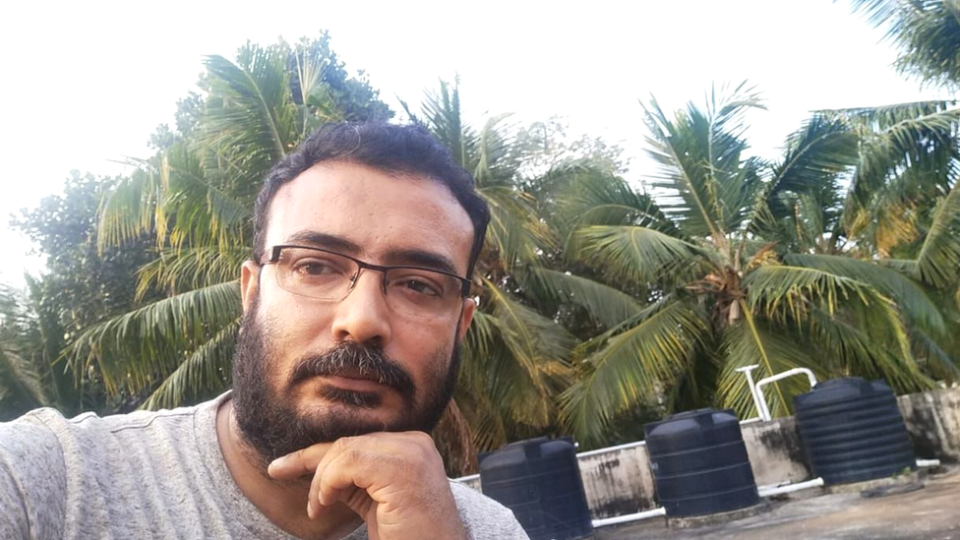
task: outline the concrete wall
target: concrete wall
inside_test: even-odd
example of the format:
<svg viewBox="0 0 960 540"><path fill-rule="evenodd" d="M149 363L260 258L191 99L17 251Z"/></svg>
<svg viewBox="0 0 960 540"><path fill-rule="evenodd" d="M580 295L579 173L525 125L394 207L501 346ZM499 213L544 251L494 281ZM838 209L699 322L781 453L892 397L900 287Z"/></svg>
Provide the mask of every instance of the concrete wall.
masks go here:
<svg viewBox="0 0 960 540"><path fill-rule="evenodd" d="M784 417L767 422L755 422L740 425L753 473L758 486L780 485L812 479L794 417Z"/></svg>
<svg viewBox="0 0 960 540"><path fill-rule="evenodd" d="M899 397L899 405L909 431L913 440L916 453L919 458L932 459L939 459L944 462L957 463L960 459L960 388L953 388L903 396Z"/></svg>
<svg viewBox="0 0 960 540"><path fill-rule="evenodd" d="M618 516L656 508L654 480L652 474L646 445L635 443L598 451L582 453L578 455L580 469L588 504L595 518Z"/></svg>
<svg viewBox="0 0 960 540"><path fill-rule="evenodd" d="M578 454L580 470L589 506L595 519L634 513L656 507L655 490L646 447L641 442ZM960 462L960 388L955 388L899 397L900 407L914 442L918 458L935 458L947 462ZM742 425L744 440L758 487L800 482L811 478L794 417L786 417L767 422L750 422ZM479 478L471 477L463 482L479 490Z"/></svg>

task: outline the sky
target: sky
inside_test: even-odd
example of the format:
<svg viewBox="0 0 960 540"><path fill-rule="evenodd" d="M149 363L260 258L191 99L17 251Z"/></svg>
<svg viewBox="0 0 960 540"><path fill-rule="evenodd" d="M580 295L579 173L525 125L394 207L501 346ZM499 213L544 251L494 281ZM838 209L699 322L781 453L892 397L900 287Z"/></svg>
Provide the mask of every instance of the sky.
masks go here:
<svg viewBox="0 0 960 540"><path fill-rule="evenodd" d="M622 145L632 164L627 178L637 182L652 171L643 154L642 102L653 96L669 111L689 101L701 102L712 84L748 82L763 94L768 110L751 113L749 136L755 153L771 158L811 110L878 105L946 97L894 73L895 50L881 41L884 32L873 28L843 0L731 0L543 2L496 1L472 2L262 2L163 1L159 2L4 2L0 10L0 168L5 174L0 205L0 282L20 284L24 272L39 273L43 262L27 240L8 228L9 214L36 206L42 197L59 192L72 169L102 175L123 174L125 157L148 157L147 139L160 123L172 124L176 100L194 89L204 54L231 55L247 40L267 45L281 36L291 41L329 29L333 48L351 70L363 69L383 99L398 111L398 98L416 104L425 90L458 76L466 119L478 121L486 114L512 113L518 123L562 117L572 135L586 134Z"/></svg>

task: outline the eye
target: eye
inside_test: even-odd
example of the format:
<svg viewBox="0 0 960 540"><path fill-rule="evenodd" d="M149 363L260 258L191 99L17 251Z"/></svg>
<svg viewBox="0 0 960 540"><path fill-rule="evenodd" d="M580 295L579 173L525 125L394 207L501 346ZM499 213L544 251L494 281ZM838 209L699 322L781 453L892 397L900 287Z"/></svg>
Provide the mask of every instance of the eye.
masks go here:
<svg viewBox="0 0 960 540"><path fill-rule="evenodd" d="M421 295L427 297L443 297L443 288L439 285L430 280L420 276L407 275L396 279L390 283L390 287L395 289L399 288L402 292L413 295Z"/></svg>
<svg viewBox="0 0 960 540"><path fill-rule="evenodd" d="M318 276L343 275L343 270L339 264L332 260L319 258L302 258L294 262L291 269L296 274L305 277Z"/></svg>

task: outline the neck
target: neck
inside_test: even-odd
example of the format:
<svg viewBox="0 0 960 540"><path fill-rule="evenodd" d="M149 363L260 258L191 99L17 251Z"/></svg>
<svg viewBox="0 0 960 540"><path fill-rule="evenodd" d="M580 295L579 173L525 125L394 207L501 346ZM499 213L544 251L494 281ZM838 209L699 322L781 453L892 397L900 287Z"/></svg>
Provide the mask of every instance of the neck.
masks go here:
<svg viewBox="0 0 960 540"><path fill-rule="evenodd" d="M235 482L242 493L263 515L284 531L298 538L331 540L343 538L362 523L361 519L344 505L337 505L324 512L323 516L313 520L309 519L306 510L311 477L307 476L298 482L282 482L272 479L266 472L267 462L263 455L249 444L243 437L235 418L232 401L228 399L218 408L216 426L219 445L227 467Z"/></svg>

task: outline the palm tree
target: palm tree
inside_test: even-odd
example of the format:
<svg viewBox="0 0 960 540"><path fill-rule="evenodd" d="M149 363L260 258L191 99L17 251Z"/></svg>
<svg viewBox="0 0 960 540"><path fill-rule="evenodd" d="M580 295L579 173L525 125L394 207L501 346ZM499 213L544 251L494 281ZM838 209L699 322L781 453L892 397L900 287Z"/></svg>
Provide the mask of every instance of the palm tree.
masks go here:
<svg viewBox="0 0 960 540"><path fill-rule="evenodd" d="M873 26L888 26L888 32L886 38L898 47L900 53L894 65L900 73L915 77L924 82L956 89L960 86L960 4L955 0L852 0L854 10L866 13Z"/></svg>
<svg viewBox="0 0 960 540"><path fill-rule="evenodd" d="M520 187L522 179L519 170L525 159L510 126L505 125L506 115L492 116L478 129L462 121L458 85L441 82L439 91L428 93L418 115L404 104L408 116L431 130L436 137L450 149L457 163L473 174L479 194L488 204L492 215L486 241L474 274L479 305L463 351L463 365L455 401L472 426L474 446L487 451L509 441L539 434L556 424L556 400L559 392L570 383L569 353L575 342L573 336L553 320L536 310L518 279L517 271L537 265L540 254L555 242L554 235L537 214L536 201Z"/></svg>
<svg viewBox="0 0 960 540"><path fill-rule="evenodd" d="M669 118L654 100L645 109L650 154L660 166L650 194L636 192L620 178L587 174L565 195L564 212L572 225L566 241L568 256L593 267L607 283L617 285L637 299L638 306L574 352L582 369L576 383L563 393L563 422L583 441L600 444L613 418L643 403L661 404L669 409L718 404L745 414L753 407L750 394L737 368L758 363L761 377L799 366L812 368L821 378L850 374L885 378L901 392L931 386L915 356L911 335L926 335L934 344L942 342L946 325L942 309L929 297L927 289L891 264L878 264L876 248L890 236L907 238L905 224L874 232L872 244L866 241L870 212L890 212L894 198L878 194L910 176L930 178L947 173L930 160L916 159L916 149L933 135L947 147L956 128L957 111L940 111L889 122L866 133L857 119L882 117L886 111L818 113L788 139L782 159L772 163L748 156L743 114L762 105L758 96L743 84L729 91L711 92L704 109L691 105ZM789 412L789 396L803 388L789 382L777 385L770 397L773 414Z"/></svg>
<svg viewBox="0 0 960 540"><path fill-rule="evenodd" d="M99 237L105 245L120 244L149 230L158 237L157 258L141 270L140 290L161 286L170 297L87 329L71 348L72 367L97 366L109 391L144 395L143 408L173 407L214 395L229 386L229 367L241 312L235 272L247 255L249 210L260 181L269 166L323 121L339 119L320 89L312 90L310 58L298 59L297 89L305 94L294 100L282 90L290 82L279 64L284 55L274 50L247 46L234 64L218 56L207 58L210 95L193 139L176 143L157 159L140 162L140 169L104 201ZM518 437L536 434L556 422L556 397L569 380L566 359L575 340L562 327L517 299L518 290L509 269L534 264L539 250L554 240L534 212L531 198L517 188L520 157L500 126L504 117L492 118L478 132L460 122L459 92L444 85L440 94L428 96L423 107L425 121L451 149L458 162L476 175L480 193L491 206L493 218L476 280L482 303L465 345L461 391L442 424L438 440L442 447L467 451L450 470L475 468L475 446L486 450Z"/></svg>
<svg viewBox="0 0 960 540"><path fill-rule="evenodd" d="M216 395L229 385L230 360L241 314L237 269L248 256L252 203L269 168L323 122L342 119L322 79L324 61L305 41L292 48L284 43L264 48L250 43L240 49L235 63L219 55L205 58L207 96L202 114L189 139L179 141L157 157L139 162L139 169L103 201L98 240L103 245L121 245L147 232L157 235L157 258L141 269L139 291L161 286L169 297L86 329L70 347L71 365L76 368L96 366L108 391L143 395L143 408L173 407Z"/></svg>

